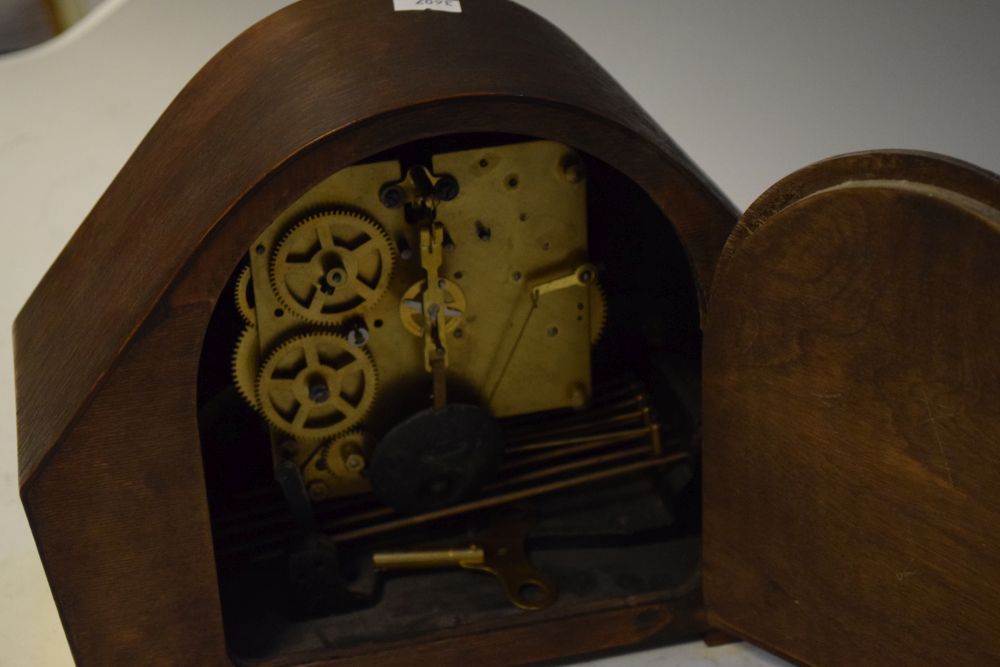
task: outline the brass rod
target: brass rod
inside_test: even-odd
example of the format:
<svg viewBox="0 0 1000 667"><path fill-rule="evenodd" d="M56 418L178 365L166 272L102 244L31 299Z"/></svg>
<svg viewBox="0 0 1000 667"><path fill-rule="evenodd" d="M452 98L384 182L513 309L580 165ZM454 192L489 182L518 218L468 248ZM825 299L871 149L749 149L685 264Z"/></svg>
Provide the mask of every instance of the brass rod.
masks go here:
<svg viewBox="0 0 1000 667"><path fill-rule="evenodd" d="M577 477L479 500L427 514L402 518L373 526L364 527L334 535L333 539L343 542L364 538L465 513L493 507L616 477L671 464L689 457L687 453L682 452L665 457L643 461ZM253 558L259 558L274 554L287 541L290 530L288 525L285 531L253 541L227 545L218 552L217 557L230 558L243 554L253 554ZM324 528L330 530L341 525L323 522ZM387 514L392 515L392 510L385 509Z"/></svg>
<svg viewBox="0 0 1000 667"><path fill-rule="evenodd" d="M623 399L619 396L603 397L598 401L593 402L586 408L582 410L567 410L561 411L557 414L543 413L526 417L515 417L505 420L507 430L513 434L529 431L540 426L548 427L554 424L566 424L588 419L596 415L601 415L639 406L647 403L648 397L643 391L641 387L636 387L633 394Z"/></svg>
<svg viewBox="0 0 1000 667"><path fill-rule="evenodd" d="M654 435L654 430L650 427L614 433L607 433L589 438L579 438L558 448L550 443L543 443L546 447L518 448L516 452L550 449L546 452L506 462L503 469L510 470L590 451L618 443L625 444L647 434ZM382 506L371 506L375 503L359 501L357 497L321 506L317 510L322 522L322 516L339 515L336 521L323 521L328 528L342 528L375 519L387 518L394 514L393 509ZM244 514L222 516L215 524L219 536L231 537L263 530L288 524L288 518L281 511L282 506L278 504L265 511L248 516ZM509 485L509 479L501 479L488 488L497 488ZM540 477L548 476L540 470Z"/></svg>
<svg viewBox="0 0 1000 667"><path fill-rule="evenodd" d="M660 423L654 423L650 425L651 431L651 440L654 452L654 454L658 456L662 454L663 450L663 441L661 427Z"/></svg>
<svg viewBox="0 0 1000 667"><path fill-rule="evenodd" d="M633 402L637 403L647 397L641 393L644 389L641 383L627 381L609 385L605 385L600 388L595 388L595 397L591 404L591 409L583 413L573 413L570 418L575 418L597 412L596 408L602 408L599 412L604 413L604 404L612 400L617 400L622 394L637 392ZM283 506L283 501L277 489L269 486L263 486L244 491L232 498L238 501L255 501L263 496L269 496L271 506ZM352 497L346 497L340 500L347 501ZM522 430L520 424L514 431ZM603 392L598 389L609 388ZM234 513L227 516L234 516L238 513ZM531 423L538 423L534 419Z"/></svg>
<svg viewBox="0 0 1000 667"><path fill-rule="evenodd" d="M372 554L372 561L375 569L382 571L391 570L430 569L483 564L485 560L485 551L480 547L473 545L465 549L455 549L420 551L380 552Z"/></svg>
<svg viewBox="0 0 1000 667"><path fill-rule="evenodd" d="M486 487L489 491L562 474L583 468L604 464L641 455L653 453L651 447L646 445L619 450L610 453L572 461L568 463L542 468L520 475L507 478Z"/></svg>
<svg viewBox="0 0 1000 667"><path fill-rule="evenodd" d="M651 431L651 427L647 425L642 427L595 434L563 438L532 443L505 448L505 454L526 452L550 449L591 442L597 440L609 440L609 442L637 437L647 434Z"/></svg>
<svg viewBox="0 0 1000 667"><path fill-rule="evenodd" d="M569 447L550 450L533 456L507 462L501 469L505 473L511 471L533 466L537 464L543 464L551 460L566 458L600 449L604 449L616 445L625 445L642 439L642 435L635 437L589 442ZM506 480L501 476L495 483L502 483Z"/></svg>
<svg viewBox="0 0 1000 667"><path fill-rule="evenodd" d="M605 447L620 442L624 443L636 439L636 433L640 436L648 434L650 429L644 428L587 438L579 438L567 444L575 444L575 447L563 446L555 450L529 456L507 462L502 469L506 470L517 469L555 459L582 453ZM230 517L216 523L216 530L221 536L231 537L263 530L287 524L289 519L282 513L280 506L265 514L254 517L249 522L245 516L240 524ZM353 525L374 519L381 519L395 514L390 508L377 506L360 512L355 510L364 508L364 503L344 503L345 507L323 507L319 513L323 515L339 515L338 520L323 523L329 527L339 528ZM503 486L507 480L501 479L496 483Z"/></svg>
<svg viewBox="0 0 1000 667"><path fill-rule="evenodd" d="M539 439L551 437L588 429L599 429L617 423L643 419L650 412L648 407L643 409L619 415L615 415L590 422L582 422L541 431L528 433L508 439L508 451L510 451L510 445L518 445L523 442L528 442Z"/></svg>
<svg viewBox="0 0 1000 667"><path fill-rule="evenodd" d="M684 459L689 458L689 454L681 452L660 458L637 462L565 480L559 480L535 487L506 493L410 517L402 518L380 524L332 535L332 539L337 542L346 542L423 524L454 516L531 498L538 496L616 477L672 464Z"/></svg>

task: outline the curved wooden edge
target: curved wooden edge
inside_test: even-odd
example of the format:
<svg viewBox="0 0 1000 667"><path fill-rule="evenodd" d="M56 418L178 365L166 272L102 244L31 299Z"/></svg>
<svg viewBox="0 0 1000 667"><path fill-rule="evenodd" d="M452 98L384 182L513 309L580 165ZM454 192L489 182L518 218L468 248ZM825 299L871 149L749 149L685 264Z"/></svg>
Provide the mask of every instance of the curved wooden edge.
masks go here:
<svg viewBox="0 0 1000 667"><path fill-rule="evenodd" d="M892 180L931 184L937 187L983 203L993 208L1000 209L1000 191L997 187L1000 176L975 165L947 156L930 152L899 149L878 149L834 156L801 168L777 182L760 195L743 214L724 245L716 267L716 276L721 275L742 244L771 219L786 208L817 192L849 182L876 180Z"/></svg>
<svg viewBox="0 0 1000 667"><path fill-rule="evenodd" d="M1000 416L995 399L1000 383L997 347L1000 235L1000 176L953 159L924 153L885 151L836 157L791 175L765 193L746 213L716 274L704 351L704 585L711 623L805 664L854 664L883 650L892 664L935 664L960 653L975 665L996 662L997 592L981 582L996 578L998 500L996 468Z"/></svg>
<svg viewBox="0 0 1000 667"><path fill-rule="evenodd" d="M436 133L493 130L558 139L567 132L540 118L575 118L588 127L590 144L579 147L621 169L643 185L668 216L684 244L703 290L707 292L716 258L736 215L732 207L634 102L598 65L553 26L507 0L466 0L463 13L393 12L390 3L359 3L348 0L303 0L256 24L232 42L194 77L155 125L35 290L14 324L20 479L22 487L32 478L147 319L158 317L159 304L198 247L246 194L261 186L266 174L292 167L295 156L336 140L347 165L390 145L385 141L363 144L353 138L372 134L352 131L375 122L400 144L429 134L424 127L396 128L406 112L435 105L445 117L473 104L481 115L434 125ZM619 138L625 134L633 147L646 147L640 162L599 135ZM316 173L304 189L328 174ZM114 299L96 300L95 295L110 293Z"/></svg>

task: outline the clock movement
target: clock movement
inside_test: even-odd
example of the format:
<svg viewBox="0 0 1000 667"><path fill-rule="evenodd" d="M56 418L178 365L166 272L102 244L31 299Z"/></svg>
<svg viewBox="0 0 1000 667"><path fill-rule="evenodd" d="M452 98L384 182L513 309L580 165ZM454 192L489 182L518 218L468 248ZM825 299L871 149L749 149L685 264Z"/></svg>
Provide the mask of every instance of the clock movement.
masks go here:
<svg viewBox="0 0 1000 667"><path fill-rule="evenodd" d="M171 104L87 218L24 307L15 328L21 494L75 659L81 664L250 665L522 664L701 637L718 629L808 665L858 664L891 648L886 664L942 664L959 640L976 665L1000 659L997 522L1000 517L1000 355L996 343L1000 294L1000 179L944 156L886 150L836 157L793 174L764 194L742 217L615 81L558 30L511 1L456 0L443 11L398 11L390 1L302 0L247 30L207 64Z"/></svg>

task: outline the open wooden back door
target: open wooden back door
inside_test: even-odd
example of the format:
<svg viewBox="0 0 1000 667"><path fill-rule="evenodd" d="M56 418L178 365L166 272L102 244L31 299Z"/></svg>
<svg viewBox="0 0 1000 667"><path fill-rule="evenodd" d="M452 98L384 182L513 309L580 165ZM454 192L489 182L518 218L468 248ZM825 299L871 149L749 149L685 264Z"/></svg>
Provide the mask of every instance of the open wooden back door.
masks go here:
<svg viewBox="0 0 1000 667"><path fill-rule="evenodd" d="M732 234L717 272L708 309L704 366L705 592L711 623L800 663L818 666L1000 664L1000 177L953 160L917 153L878 152L843 156L804 169L778 183L753 204Z"/></svg>

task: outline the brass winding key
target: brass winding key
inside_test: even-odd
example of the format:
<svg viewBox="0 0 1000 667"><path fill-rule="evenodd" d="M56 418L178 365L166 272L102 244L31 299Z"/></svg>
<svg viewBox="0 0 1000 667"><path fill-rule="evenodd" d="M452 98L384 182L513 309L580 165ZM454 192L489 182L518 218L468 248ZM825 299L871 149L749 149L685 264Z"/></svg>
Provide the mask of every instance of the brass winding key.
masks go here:
<svg viewBox="0 0 1000 667"><path fill-rule="evenodd" d="M495 576L504 588L510 601L517 607L527 610L540 610L550 607L559 595L554 584L530 563L525 552L525 542L532 523L523 514L505 516L478 535L468 547L453 549L375 553L372 557L375 569L381 571L416 570L455 567L486 572Z"/></svg>

